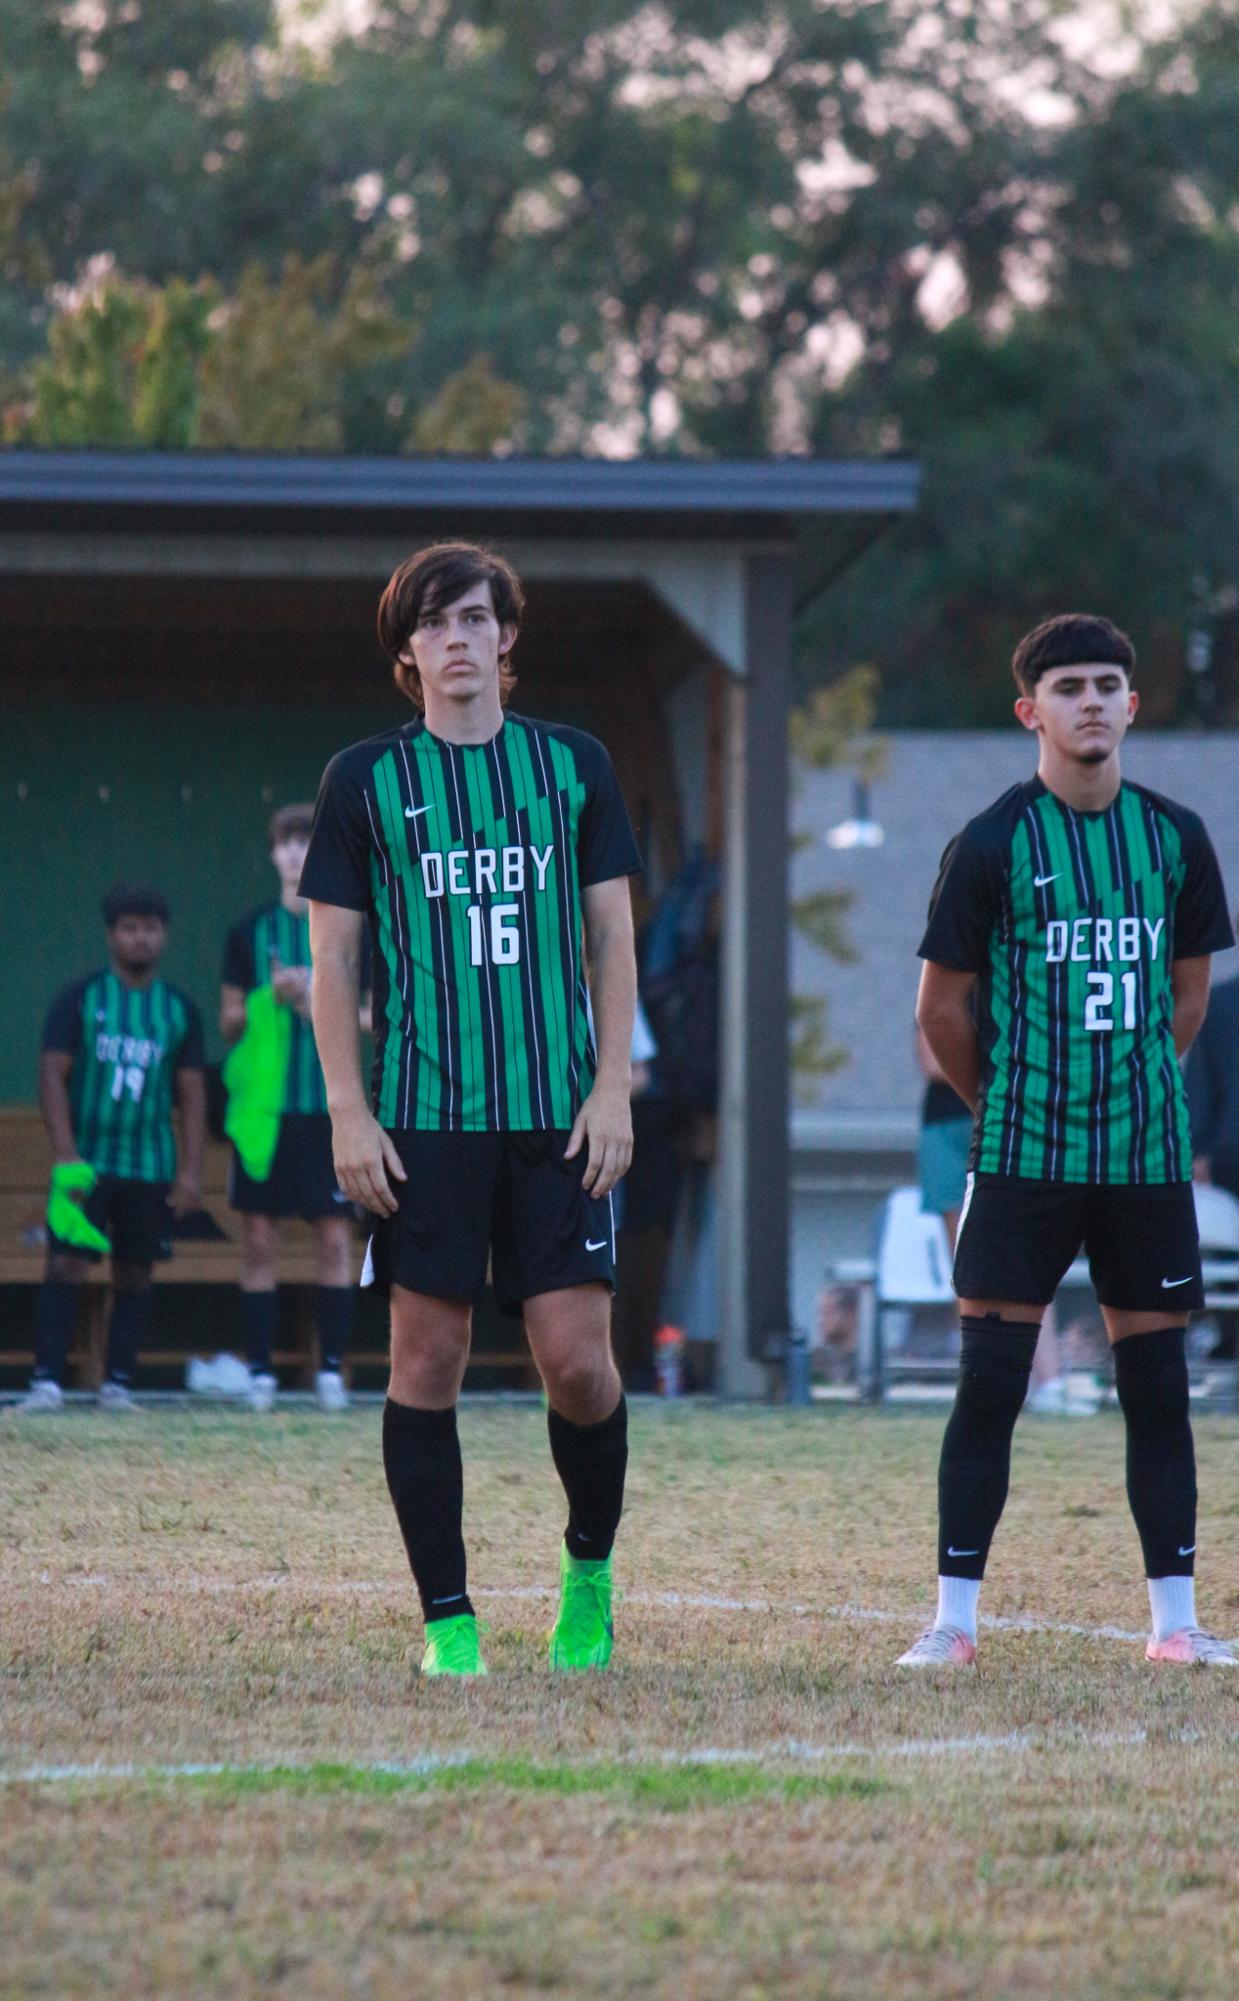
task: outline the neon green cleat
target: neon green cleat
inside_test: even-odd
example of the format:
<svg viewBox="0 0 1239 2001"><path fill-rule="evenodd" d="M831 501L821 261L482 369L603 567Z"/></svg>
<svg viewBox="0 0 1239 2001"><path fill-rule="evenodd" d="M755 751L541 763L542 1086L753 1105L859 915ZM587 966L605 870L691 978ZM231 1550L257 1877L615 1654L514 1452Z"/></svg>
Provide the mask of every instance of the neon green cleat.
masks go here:
<svg viewBox="0 0 1239 2001"><path fill-rule="evenodd" d="M474 1614L464 1614L427 1622L425 1629L426 1644L421 1665L422 1676L483 1676L489 1673L480 1653L477 1620Z"/></svg>
<svg viewBox="0 0 1239 2001"><path fill-rule="evenodd" d="M561 1543L561 1597L558 1615L549 1639L549 1662L552 1669L572 1673L608 1667L613 1645L611 1557L601 1561L576 1560Z"/></svg>

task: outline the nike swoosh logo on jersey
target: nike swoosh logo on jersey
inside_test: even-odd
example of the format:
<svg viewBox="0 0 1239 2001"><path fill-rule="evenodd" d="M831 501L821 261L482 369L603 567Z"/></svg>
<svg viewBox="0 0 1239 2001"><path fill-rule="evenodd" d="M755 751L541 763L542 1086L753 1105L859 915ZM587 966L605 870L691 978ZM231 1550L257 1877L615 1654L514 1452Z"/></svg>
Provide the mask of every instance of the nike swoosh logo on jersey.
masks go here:
<svg viewBox="0 0 1239 2001"><path fill-rule="evenodd" d="M585 1246L587 1252L591 1252L607 1247L607 1239L601 1240L593 1241L587 1240Z"/></svg>
<svg viewBox="0 0 1239 2001"><path fill-rule="evenodd" d="M1057 879L1060 872L1056 872L1045 876L1038 876L1034 878L1034 887L1039 888L1047 885Z"/></svg>
<svg viewBox="0 0 1239 2001"><path fill-rule="evenodd" d="M1182 1278L1173 1279L1163 1278L1161 1284L1163 1289L1170 1289L1191 1282L1192 1275L1190 1274Z"/></svg>
<svg viewBox="0 0 1239 2001"><path fill-rule="evenodd" d="M415 807L405 807L405 817L414 818L434 810L434 803Z"/></svg>
<svg viewBox="0 0 1239 2001"><path fill-rule="evenodd" d="M957 1549L949 1545L947 1553L949 1558L960 1558L974 1556L980 1553L978 1549Z"/></svg>

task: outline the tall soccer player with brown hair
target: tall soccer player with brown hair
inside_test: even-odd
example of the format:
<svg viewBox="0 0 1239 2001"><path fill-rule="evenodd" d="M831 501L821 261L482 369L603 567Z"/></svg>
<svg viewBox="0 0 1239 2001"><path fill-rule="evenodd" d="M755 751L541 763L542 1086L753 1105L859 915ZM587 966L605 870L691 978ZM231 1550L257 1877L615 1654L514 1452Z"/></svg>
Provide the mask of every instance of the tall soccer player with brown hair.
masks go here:
<svg viewBox="0 0 1239 2001"><path fill-rule="evenodd" d="M622 1506L627 1454L626 1406L609 1344L615 1249L610 1194L630 1163L629 1055L637 987L629 883L641 860L608 755L581 731L519 717L506 706L524 597L514 571L491 552L460 542L431 546L399 566L380 601L379 634L416 719L337 755L325 772L300 889L310 899L314 1025L326 1083L339 1185L376 1215L367 1267L391 1302L391 1376L382 1432L386 1477L425 1616L424 1674L484 1674L467 1582L456 1405L469 1353L472 1311L491 1269L500 1307L521 1317L548 1396L550 1448L568 1500L559 1610L549 1647L553 1669L605 1668L612 1647L611 1554ZM370 1109L362 1087L357 1026L362 929L372 926L375 1053Z"/></svg>
<svg viewBox="0 0 1239 2001"><path fill-rule="evenodd" d="M1144 1556L1153 1629L1146 1653L1151 1661L1236 1666L1233 1649L1197 1625L1194 1590L1197 1492L1184 1337L1189 1312L1203 1303L1187 1110L1179 1063L1206 1015L1211 955L1234 942L1217 861L1198 815L1120 776L1120 746L1137 709L1132 642L1105 618L1063 614L1034 629L1015 650L1016 717L1039 740L1038 770L967 824L945 852L923 941L918 1020L938 1065L976 1115L969 1180L957 1236L953 1284L960 1298L962 1347L956 1402L944 1436L939 1469L938 1616L898 1663L913 1668L968 1664L976 1658L977 1597L1007 1492L1012 1433L1026 1394L1040 1322L1063 1276L1083 1245L1113 1351L1118 1399L1125 1417L1127 1494Z"/></svg>

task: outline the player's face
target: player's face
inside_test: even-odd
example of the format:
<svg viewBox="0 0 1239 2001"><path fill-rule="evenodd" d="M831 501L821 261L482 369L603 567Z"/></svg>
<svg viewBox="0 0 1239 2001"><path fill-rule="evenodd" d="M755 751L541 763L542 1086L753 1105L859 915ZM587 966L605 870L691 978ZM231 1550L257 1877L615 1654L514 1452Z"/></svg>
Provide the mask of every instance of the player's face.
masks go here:
<svg viewBox="0 0 1239 2001"><path fill-rule="evenodd" d="M1017 715L1024 726L1039 733L1046 745L1060 756L1077 763L1102 763L1118 749L1138 708L1139 696L1130 686L1125 670L1110 663L1093 663L1053 668L1040 677L1032 697L1020 697L1015 704Z"/></svg>
<svg viewBox="0 0 1239 2001"><path fill-rule="evenodd" d="M132 975L148 973L157 966L164 952L167 936L167 926L157 917L126 914L107 930L109 948L118 967Z"/></svg>
<svg viewBox="0 0 1239 2001"><path fill-rule="evenodd" d="M283 892L296 894L308 849L308 838L296 834L276 843L272 850L272 859L280 878Z"/></svg>
<svg viewBox="0 0 1239 2001"><path fill-rule="evenodd" d="M409 651L420 675L424 694L446 700L468 701L490 691L497 681L500 662L514 642L515 628L500 624L494 612L489 581L468 588L453 602L424 609L409 642Z"/></svg>

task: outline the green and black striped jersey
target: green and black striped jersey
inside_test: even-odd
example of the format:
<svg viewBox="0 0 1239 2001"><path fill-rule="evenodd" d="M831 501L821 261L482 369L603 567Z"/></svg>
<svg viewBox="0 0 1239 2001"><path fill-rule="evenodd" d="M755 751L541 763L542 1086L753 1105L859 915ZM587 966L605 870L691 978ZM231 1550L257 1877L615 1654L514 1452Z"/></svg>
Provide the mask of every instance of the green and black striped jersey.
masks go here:
<svg viewBox="0 0 1239 2001"><path fill-rule="evenodd" d="M270 982L275 964L296 969L311 965L308 910L296 913L277 901L250 914L234 926L226 939L221 981L247 993ZM310 1020L290 1008L290 1050L283 1111L290 1113L327 1113L326 1089ZM369 991L369 949L363 953L362 992Z"/></svg>
<svg viewBox="0 0 1239 2001"><path fill-rule="evenodd" d="M977 1016L982 1058L981 1093L971 1163L977 1174L1080 1184L1168 1183L1191 1178L1191 1151L1184 1089L1173 1041L1172 962L1223 950L1234 941L1216 856L1197 814L1126 781L1104 812L1075 812L1035 778L1014 787L963 829L944 855L919 956L945 967L978 973Z"/></svg>
<svg viewBox="0 0 1239 2001"><path fill-rule="evenodd" d="M481 745L454 745L430 734L422 719L340 753L325 771L300 890L311 899L369 913L373 945L374 1108L382 1126L428 1130L537 1130L569 1128L592 1083L595 1059L588 1019L583 942L582 890L640 869L639 854L610 760L599 742L579 731L507 713L497 736Z"/></svg>
<svg viewBox="0 0 1239 2001"><path fill-rule="evenodd" d="M145 988L131 987L108 968L74 982L55 998L46 1018L42 1046L74 1057L69 1086L75 1139L80 1155L99 1173L152 1183L172 1182L176 1172L176 1149L171 1119L174 1075L182 1069L203 1069L205 1062L203 1027L196 1005L177 988L159 978Z"/></svg>

